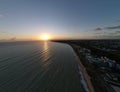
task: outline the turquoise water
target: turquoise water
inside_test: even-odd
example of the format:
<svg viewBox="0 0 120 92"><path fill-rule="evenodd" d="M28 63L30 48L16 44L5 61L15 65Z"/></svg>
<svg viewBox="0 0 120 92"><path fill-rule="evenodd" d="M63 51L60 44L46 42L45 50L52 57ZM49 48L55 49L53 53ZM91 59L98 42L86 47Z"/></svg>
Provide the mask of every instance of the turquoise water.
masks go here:
<svg viewBox="0 0 120 92"><path fill-rule="evenodd" d="M50 42L17 42L13 43L0 43L0 92L82 92L78 71L78 62L74 52L70 46L65 44Z"/></svg>

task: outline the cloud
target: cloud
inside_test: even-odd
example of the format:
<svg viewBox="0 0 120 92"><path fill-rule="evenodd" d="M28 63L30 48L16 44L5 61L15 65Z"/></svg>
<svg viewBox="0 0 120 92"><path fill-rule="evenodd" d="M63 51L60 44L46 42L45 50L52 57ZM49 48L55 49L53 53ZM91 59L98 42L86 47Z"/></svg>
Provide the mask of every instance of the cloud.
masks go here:
<svg viewBox="0 0 120 92"><path fill-rule="evenodd" d="M119 34L120 32L120 31L117 31L115 32Z"/></svg>
<svg viewBox="0 0 120 92"><path fill-rule="evenodd" d="M6 42L17 41L17 38L16 37L12 37L10 38L6 38L0 39L0 42Z"/></svg>
<svg viewBox="0 0 120 92"><path fill-rule="evenodd" d="M120 22L120 18L119 20L116 20L116 22Z"/></svg>
<svg viewBox="0 0 120 92"><path fill-rule="evenodd" d="M9 34L9 32L4 31L0 30L0 35L7 34Z"/></svg>
<svg viewBox="0 0 120 92"><path fill-rule="evenodd" d="M101 31L102 29L103 28L98 27L94 30L97 31Z"/></svg>
<svg viewBox="0 0 120 92"><path fill-rule="evenodd" d="M102 34L108 34L108 32L96 32L95 34L101 35Z"/></svg>
<svg viewBox="0 0 120 92"><path fill-rule="evenodd" d="M109 30L116 29L120 29L120 24L119 26L107 27L103 28Z"/></svg>
<svg viewBox="0 0 120 92"><path fill-rule="evenodd" d="M116 26L108 27L104 27L102 28L98 27L94 29L95 31L108 30L120 29L120 25Z"/></svg>
<svg viewBox="0 0 120 92"><path fill-rule="evenodd" d="M5 33L7 32L1 31L0 32L1 33Z"/></svg>
<svg viewBox="0 0 120 92"><path fill-rule="evenodd" d="M16 40L16 37L12 37L12 38L9 39L13 41Z"/></svg>

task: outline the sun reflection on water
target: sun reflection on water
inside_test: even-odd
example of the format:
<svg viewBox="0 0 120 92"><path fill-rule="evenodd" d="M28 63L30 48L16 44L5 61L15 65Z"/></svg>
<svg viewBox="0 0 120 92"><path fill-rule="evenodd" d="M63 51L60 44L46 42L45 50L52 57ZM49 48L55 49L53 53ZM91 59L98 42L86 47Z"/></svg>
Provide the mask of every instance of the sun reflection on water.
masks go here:
<svg viewBox="0 0 120 92"><path fill-rule="evenodd" d="M44 42L43 45L44 54L43 55L43 62L46 62L50 57L50 53L49 49L48 42Z"/></svg>

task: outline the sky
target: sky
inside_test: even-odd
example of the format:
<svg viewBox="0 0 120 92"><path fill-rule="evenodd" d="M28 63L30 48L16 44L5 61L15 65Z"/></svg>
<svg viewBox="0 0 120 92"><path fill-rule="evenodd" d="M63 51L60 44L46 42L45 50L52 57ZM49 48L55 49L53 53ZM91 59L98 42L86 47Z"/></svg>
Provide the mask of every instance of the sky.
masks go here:
<svg viewBox="0 0 120 92"><path fill-rule="evenodd" d="M120 39L120 0L0 0L0 41L9 40L36 40L43 34L50 34L52 39L106 39Z"/></svg>

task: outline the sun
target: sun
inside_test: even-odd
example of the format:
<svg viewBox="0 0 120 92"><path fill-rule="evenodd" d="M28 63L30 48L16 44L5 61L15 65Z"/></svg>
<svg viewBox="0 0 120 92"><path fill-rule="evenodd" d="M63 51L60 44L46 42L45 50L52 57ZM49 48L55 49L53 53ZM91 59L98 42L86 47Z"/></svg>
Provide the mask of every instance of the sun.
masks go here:
<svg viewBox="0 0 120 92"><path fill-rule="evenodd" d="M50 40L50 35L46 34L40 36L40 40L41 40L45 41Z"/></svg>

